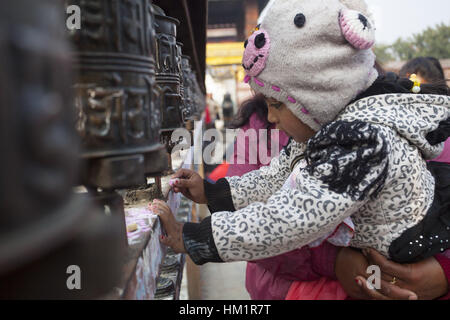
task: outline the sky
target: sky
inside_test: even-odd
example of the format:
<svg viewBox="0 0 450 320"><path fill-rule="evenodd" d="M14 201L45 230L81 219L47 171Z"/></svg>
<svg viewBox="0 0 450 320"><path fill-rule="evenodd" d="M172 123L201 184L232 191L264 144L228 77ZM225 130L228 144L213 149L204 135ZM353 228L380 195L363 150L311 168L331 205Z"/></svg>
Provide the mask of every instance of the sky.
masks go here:
<svg viewBox="0 0 450 320"><path fill-rule="evenodd" d="M450 26L450 0L365 0L374 16L375 24L377 29L376 34L377 44L391 44L400 37L405 39L414 34L419 33L429 27L433 27L440 23L444 23Z"/></svg>

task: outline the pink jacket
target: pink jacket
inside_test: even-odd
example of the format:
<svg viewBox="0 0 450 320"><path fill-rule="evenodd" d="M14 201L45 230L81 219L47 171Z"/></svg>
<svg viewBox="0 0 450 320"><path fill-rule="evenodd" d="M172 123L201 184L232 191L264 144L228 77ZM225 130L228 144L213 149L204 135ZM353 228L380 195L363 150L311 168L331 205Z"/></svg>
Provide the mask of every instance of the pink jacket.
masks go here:
<svg viewBox="0 0 450 320"><path fill-rule="evenodd" d="M259 134L256 135L256 141L254 136L249 135L249 138L245 138L245 133L250 129L254 129L258 134L260 129L266 129L265 122L260 119L255 112L250 118L247 124L241 127L234 146L233 163L228 167L227 176L241 176L246 173L252 171L257 170L261 167L270 164L268 163L263 163L260 161L266 159L260 159L259 154L265 154L267 159L270 160L270 152L271 142L269 138L267 141L269 145L261 144L259 142ZM277 156L284 146L288 144L290 138L283 132L279 130L279 147L276 154L273 156ZM271 125L268 129L268 134L270 138L275 125ZM243 155L240 150L246 150Z"/></svg>

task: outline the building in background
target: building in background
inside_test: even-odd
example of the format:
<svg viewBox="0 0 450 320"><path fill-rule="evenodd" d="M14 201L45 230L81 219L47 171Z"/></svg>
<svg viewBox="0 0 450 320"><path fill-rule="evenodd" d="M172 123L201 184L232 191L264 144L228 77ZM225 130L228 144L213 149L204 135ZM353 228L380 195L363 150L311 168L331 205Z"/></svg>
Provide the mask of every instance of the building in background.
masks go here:
<svg viewBox="0 0 450 320"><path fill-rule="evenodd" d="M244 49L244 42L249 36L257 25L260 14L269 1L267 0L208 0L208 7L207 48L206 58L207 70L206 81L207 91L217 103L221 104L226 93L230 93L235 109L246 99L252 95L249 86L243 83L244 73L242 66L242 56Z"/></svg>

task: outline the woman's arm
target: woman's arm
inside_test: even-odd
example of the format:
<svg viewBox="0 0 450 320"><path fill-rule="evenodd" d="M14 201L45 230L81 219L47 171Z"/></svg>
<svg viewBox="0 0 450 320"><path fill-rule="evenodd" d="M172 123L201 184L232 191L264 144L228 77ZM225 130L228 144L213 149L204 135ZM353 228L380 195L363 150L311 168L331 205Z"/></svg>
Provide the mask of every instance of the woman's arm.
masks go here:
<svg viewBox="0 0 450 320"><path fill-rule="evenodd" d="M450 250L448 250L443 254L438 254L434 257L440 265L445 275L447 282L447 294L443 295L440 299L445 300L450 300Z"/></svg>
<svg viewBox="0 0 450 320"><path fill-rule="evenodd" d="M366 273L370 264L367 259L360 250L352 248L341 248L336 258L335 269L336 276L343 288L349 296L354 299L365 300L373 299L374 300L387 300L391 299L400 300L417 300L417 295L412 291L401 288L387 281L383 280L380 281L381 288L378 290L369 289L367 285L368 278L371 274Z"/></svg>
<svg viewBox="0 0 450 320"><path fill-rule="evenodd" d="M444 255L438 255L420 262L411 264L399 264L391 261L372 249L368 250L364 250L365 256L361 251L350 248L342 248L337 256L335 268L337 278L349 296L358 299L440 299L448 298L449 259ZM367 267L370 265L376 265L380 267L381 273L381 288L378 290L369 289L367 285L367 280L371 274L367 274Z"/></svg>
<svg viewBox="0 0 450 320"><path fill-rule="evenodd" d="M416 263L406 264L400 264L392 262L381 255L376 251L372 249L367 249L362 252L367 257L369 264L378 265L382 272L382 279L390 282L395 278L395 284L400 287L410 290L416 293L419 299L435 299L445 295L448 291L447 277L440 263L433 257L431 257Z"/></svg>

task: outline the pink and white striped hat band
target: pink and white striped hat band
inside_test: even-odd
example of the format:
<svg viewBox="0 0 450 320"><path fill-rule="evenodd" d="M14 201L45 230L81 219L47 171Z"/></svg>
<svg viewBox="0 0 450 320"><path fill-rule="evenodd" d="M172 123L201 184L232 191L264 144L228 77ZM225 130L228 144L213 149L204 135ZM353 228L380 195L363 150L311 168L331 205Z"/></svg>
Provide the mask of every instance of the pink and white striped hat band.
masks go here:
<svg viewBox="0 0 450 320"><path fill-rule="evenodd" d="M371 49L375 42L375 28L367 12L367 6L363 0L276 0L270 8L256 31L247 39L242 63L246 73L245 81L256 91L282 102L301 120L317 132L324 125L330 122L359 94L371 86L379 75L374 67L375 56Z"/></svg>

